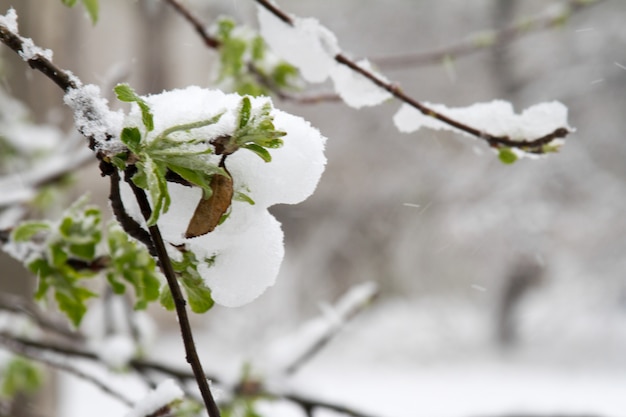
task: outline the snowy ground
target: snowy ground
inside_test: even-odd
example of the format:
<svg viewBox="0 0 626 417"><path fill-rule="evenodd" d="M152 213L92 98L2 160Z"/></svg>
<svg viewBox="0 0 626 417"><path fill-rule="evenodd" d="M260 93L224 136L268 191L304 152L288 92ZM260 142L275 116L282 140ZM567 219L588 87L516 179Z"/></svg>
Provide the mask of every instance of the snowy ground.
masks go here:
<svg viewBox="0 0 626 417"><path fill-rule="evenodd" d="M471 306L447 299L412 302L406 300L383 302L353 322L320 354L291 377L268 381L273 386L349 406L373 416L396 417L426 415L433 417L509 416L514 415L550 416L554 415L623 416L626 406L626 326L623 314L615 310L568 316L571 320L559 322L559 317L540 316L540 299L522 324L522 342L518 348L504 353L492 344L487 317ZM200 335L198 343L209 372L234 377L239 373L243 359L251 359L254 370L266 376L273 345L255 335L245 343L236 343L237 338L205 333ZM69 377L63 377L61 387L61 405L58 415L68 417L125 415L125 408L96 389ZM174 332L160 338L153 355L184 367L184 354ZM265 416L279 417L302 416L298 408L283 404L269 403L260 407ZM139 383L121 379L116 386L133 398L140 398L145 388ZM248 332L240 317L222 322L222 327ZM316 417L334 415L319 412ZM276 341L274 333L268 339Z"/></svg>

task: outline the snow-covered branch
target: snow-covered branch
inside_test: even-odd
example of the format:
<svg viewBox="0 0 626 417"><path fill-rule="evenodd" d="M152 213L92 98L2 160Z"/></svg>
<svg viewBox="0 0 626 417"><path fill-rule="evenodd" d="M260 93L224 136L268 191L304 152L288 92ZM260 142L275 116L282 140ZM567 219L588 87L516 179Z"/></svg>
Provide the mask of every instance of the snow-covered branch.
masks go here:
<svg viewBox="0 0 626 417"><path fill-rule="evenodd" d="M487 125L474 125L464 122L462 118L452 116L446 108L424 104L404 92L401 88L373 70L367 60L356 62L340 49L335 35L314 19L304 19L291 16L267 0L256 0L259 5L259 18L262 35L276 53L299 68L305 79L310 82L321 82L329 77L333 80L336 90L347 104L357 108L364 106L376 105L392 96L402 102L404 107L408 107L427 118L431 118L453 129L485 141L490 147L500 150L517 149L520 153L541 154L557 151L562 141L572 130L567 124L563 124L561 119L543 123L541 133L537 136L526 136L527 132L519 130L517 123L509 126L503 121L496 120L488 110L488 106L480 109L487 111L481 116L485 119L490 118L493 122ZM491 125L498 126L497 132L491 129Z"/></svg>

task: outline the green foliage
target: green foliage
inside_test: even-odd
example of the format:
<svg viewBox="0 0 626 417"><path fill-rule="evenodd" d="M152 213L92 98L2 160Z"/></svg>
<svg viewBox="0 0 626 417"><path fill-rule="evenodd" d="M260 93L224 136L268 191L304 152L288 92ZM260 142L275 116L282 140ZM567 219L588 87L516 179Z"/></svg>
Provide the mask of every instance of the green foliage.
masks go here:
<svg viewBox="0 0 626 417"><path fill-rule="evenodd" d="M137 127L127 127L122 130L120 138L137 160L135 164L138 171L133 177L133 183L149 192L153 205L152 215L147 223L149 227L157 223L159 216L169 210L170 198L167 189L166 173L172 171L190 183L203 188L205 199L211 195L210 181L214 174L227 175L224 170L209 160L204 156L213 152L205 139L197 138L182 140L175 137L176 133L190 131L217 123L224 113L220 113L209 119L170 127L149 141ZM128 85L122 84L114 88L119 100L138 103L142 113L142 121L147 132L153 131L154 127L152 114L147 103L139 97ZM129 155L119 155L112 160L121 170Z"/></svg>
<svg viewBox="0 0 626 417"><path fill-rule="evenodd" d="M280 138L286 135L286 132L276 130L271 113L272 108L269 102L257 109L252 109L251 101L249 97L243 97L239 111L239 116L235 132L220 143L221 149L218 153L228 155L233 153L242 147L255 153L266 162L271 162L271 156L266 148L272 149L281 147L284 143Z"/></svg>
<svg viewBox="0 0 626 417"><path fill-rule="evenodd" d="M108 235L107 242L111 260L110 265L106 273L106 277L115 293L122 295L125 291L125 285L120 278L133 286L136 297L135 309L145 309L149 303L158 299L160 282L156 268L156 263L143 245L129 239L127 234L115 223L111 223L108 228Z"/></svg>
<svg viewBox="0 0 626 417"><path fill-rule="evenodd" d="M41 369L35 364L25 359L18 357L12 357L1 370L0 375L0 397L11 398L20 393L32 393L39 389L43 382L43 375Z"/></svg>
<svg viewBox="0 0 626 417"><path fill-rule="evenodd" d="M30 271L37 275L39 281L35 296L36 299L43 299L49 291L53 291L55 299L61 311L65 313L74 325L78 326L87 309L85 301L96 295L80 285L83 280L94 276L96 272L89 268L89 264L95 260L96 254L96 248L102 237L100 227L101 213L96 207L85 207L85 199L81 199L65 212L61 220L57 223L47 222L26 222L15 228L12 234L12 240L16 242L24 242L41 236L44 250L28 258L27 265Z"/></svg>
<svg viewBox="0 0 626 417"><path fill-rule="evenodd" d="M218 76L218 82L231 82L233 90L242 95L258 96L271 94L271 88L288 89L296 89L298 80L298 69L284 61L275 59L268 53L266 44L262 37L243 27L237 27L234 21L228 18L221 18L217 24L216 36L220 43L220 68Z"/></svg>
<svg viewBox="0 0 626 417"><path fill-rule="evenodd" d="M187 296L187 300L192 311L199 314L206 312L213 307L214 302L211 295L211 291L205 284L197 269L198 267L198 262L193 252L187 251L182 251L182 259L178 261L172 260L172 264L175 271L179 276L179 282ZM162 288L160 302L167 310L174 310L174 302L169 288L167 285ZM210 266L214 261L214 257L207 262Z"/></svg>
<svg viewBox="0 0 626 417"><path fill-rule="evenodd" d="M99 14L99 4L98 0L81 0L81 2L85 8L93 24L97 22ZM77 4L78 0L61 0L63 4L69 7L73 7Z"/></svg>
<svg viewBox="0 0 626 417"><path fill-rule="evenodd" d="M512 149L505 147L499 149L499 153L498 156L501 162L505 164L513 164L518 158L518 157Z"/></svg>
<svg viewBox="0 0 626 417"><path fill-rule="evenodd" d="M142 121L144 125L148 131L152 131L154 129L153 116L151 112L147 103L139 96L136 93L128 84L118 84L114 89L117 97L120 101L132 103L133 102L137 103L140 108L142 115Z"/></svg>

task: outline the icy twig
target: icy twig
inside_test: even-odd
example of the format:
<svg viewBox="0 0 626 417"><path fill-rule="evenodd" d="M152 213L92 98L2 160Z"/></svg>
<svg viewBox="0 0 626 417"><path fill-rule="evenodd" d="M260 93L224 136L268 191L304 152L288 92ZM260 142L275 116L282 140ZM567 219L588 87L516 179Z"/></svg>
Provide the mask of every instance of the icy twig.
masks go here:
<svg viewBox="0 0 626 417"><path fill-rule="evenodd" d="M378 296L378 287L373 283L369 282L352 288L338 300L336 304L324 311L322 315L307 322L293 335L293 340L279 342L278 347L280 351L280 356L290 358L282 367L285 374L293 374L314 357L344 328L345 324L371 305L373 300Z"/></svg>
<svg viewBox="0 0 626 417"><path fill-rule="evenodd" d="M553 140L563 138L570 134L570 129L566 127L560 127L538 138L527 138L513 139L508 136L496 136L447 116L416 100L402 91L398 85L388 81L379 75L351 59L342 52L334 54L334 61L348 68L357 74L359 74L372 83L391 94L395 98L425 115L438 120L465 133L485 141L493 148L509 148L520 149L526 152L538 154L546 153L545 145L550 144ZM286 24L293 27L295 23L293 18L267 0L254 0L260 5Z"/></svg>
<svg viewBox="0 0 626 417"><path fill-rule="evenodd" d="M40 54L35 54L26 61L30 67L41 72L58 85L65 93L71 89L77 89L79 86L74 77L69 73L61 69L55 65L46 57ZM13 32L6 26L0 23L0 40L19 55L24 54L24 45L25 39L18 34Z"/></svg>
<svg viewBox="0 0 626 417"><path fill-rule="evenodd" d="M573 14L591 6L598 4L605 0L568 0L560 4L552 4L542 12L534 16L519 19L514 23L499 30L487 30L470 35L457 42L438 49L415 53L402 54L371 59L378 67L388 69L399 69L409 67L439 64L446 60L452 60L472 54L488 48L492 48L510 43L532 33L557 28Z"/></svg>

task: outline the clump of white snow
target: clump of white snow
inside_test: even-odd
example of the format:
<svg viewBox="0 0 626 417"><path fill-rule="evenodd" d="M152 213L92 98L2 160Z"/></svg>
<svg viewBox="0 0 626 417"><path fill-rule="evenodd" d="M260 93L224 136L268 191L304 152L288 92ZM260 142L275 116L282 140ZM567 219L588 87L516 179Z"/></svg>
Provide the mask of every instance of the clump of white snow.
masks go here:
<svg viewBox="0 0 626 417"><path fill-rule="evenodd" d="M355 108L360 108L366 106L375 106L390 98L391 94L374 83L370 80L345 65L335 64L331 71L330 76L334 83L335 90L346 104ZM386 82L388 81L381 75L374 72L371 65L368 60L362 60L356 63L362 68L370 72L374 73L377 77Z"/></svg>
<svg viewBox="0 0 626 417"><path fill-rule="evenodd" d="M101 96L100 87L90 84L75 89L71 89L64 95L64 102L73 110L75 123L78 130L85 136L92 137L101 145L108 141L111 137L115 137L121 129L121 124L123 117L122 112L114 112L109 109L107 100Z"/></svg>
<svg viewBox="0 0 626 417"><path fill-rule="evenodd" d="M101 340L94 346L96 353L101 360L111 368L118 370L124 369L135 355L137 350L134 342L129 335L113 334Z"/></svg>
<svg viewBox="0 0 626 417"><path fill-rule="evenodd" d="M332 68L336 65L334 58L340 51L335 35L329 30L320 24L316 19L292 17L293 26L288 25L261 6L258 6L258 16L261 35L275 53L298 68L305 80L315 83L322 82L328 78Z"/></svg>
<svg viewBox="0 0 626 417"><path fill-rule="evenodd" d="M22 42L21 49L22 49L19 53L23 60L27 61L32 59L39 55L49 60L52 60L53 52L49 49L43 49L35 45L31 38L20 37ZM0 15L0 25L5 26L9 31L18 36L18 25L17 20L18 16L14 8L10 8L5 15Z"/></svg>
<svg viewBox="0 0 626 417"><path fill-rule="evenodd" d="M18 32L17 14L14 8L10 8L5 15L0 15L0 25L4 26L13 33L17 34Z"/></svg>
<svg viewBox="0 0 626 417"><path fill-rule="evenodd" d="M184 393L180 387L171 379L167 379L160 383L155 389L150 392L141 400L135 405L133 409L128 412L124 417L144 417L152 414L175 401L183 399Z"/></svg>
<svg viewBox="0 0 626 417"><path fill-rule="evenodd" d="M273 109L274 125L276 129L288 133L282 139L284 143L282 147L268 150L272 158L271 162L265 162L257 155L247 149L240 149L226 158L226 166L232 177L234 190L245 194L255 201L253 205L243 201L233 200L229 217L211 233L188 239L183 235L202 195L200 188L168 183L171 199L169 211L160 217L158 223L165 240L172 245L184 245L194 253L199 262L198 271L211 291L213 299L219 304L232 307L244 305L257 297L275 282L284 255L283 234L279 222L266 210L274 204L297 204L313 193L325 167L324 145L326 139L306 121L298 117ZM153 112L155 129L148 134L148 140L152 140L169 127L213 118L217 114L226 111L216 124L184 132L177 132L175 137L181 140L202 139L207 143L218 136L233 134L236 124L242 96L196 87L144 97ZM130 213L140 222L141 216L130 190L122 189L123 201ZM141 114L136 105L123 124L127 126L141 126ZM253 113L271 99L250 97ZM216 155L206 155L216 166L222 157Z"/></svg>
<svg viewBox="0 0 626 417"><path fill-rule="evenodd" d="M513 140L533 140L549 134L560 128L569 128L567 120L567 108L560 102L553 102L537 104L526 109L520 114L515 114L512 104L501 100L497 100L487 103L479 103L463 108L449 108L444 105L424 103L424 105L439 113L472 127L494 136L507 136ZM394 123L401 132L410 133L424 127L437 130L448 130L465 133L432 117L425 115L407 104L403 104L394 117Z"/></svg>

